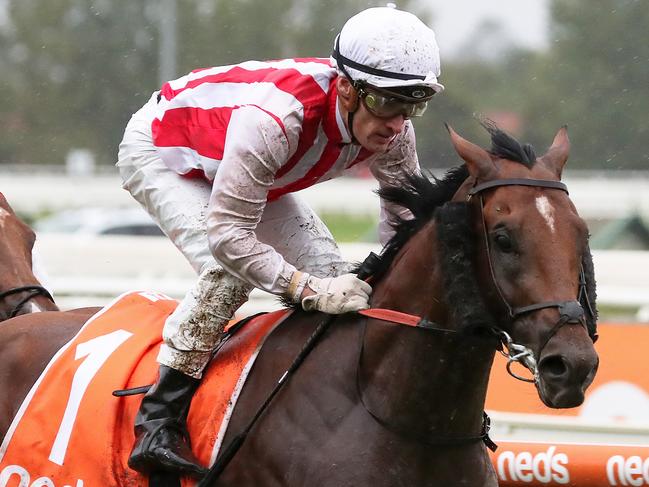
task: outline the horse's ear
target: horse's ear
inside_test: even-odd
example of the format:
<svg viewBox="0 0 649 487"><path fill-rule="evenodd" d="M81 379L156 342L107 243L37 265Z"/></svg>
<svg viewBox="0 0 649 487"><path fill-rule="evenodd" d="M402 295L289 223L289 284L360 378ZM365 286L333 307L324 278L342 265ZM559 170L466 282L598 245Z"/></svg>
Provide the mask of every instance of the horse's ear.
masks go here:
<svg viewBox="0 0 649 487"><path fill-rule="evenodd" d="M466 163L470 174L475 178L488 179L496 170L496 169L488 152L480 147L468 141L455 132L448 124L445 124L448 131L455 149L459 155Z"/></svg>
<svg viewBox="0 0 649 487"><path fill-rule="evenodd" d="M540 159L548 168L554 172L559 179L561 178L562 171L568 158L570 149L570 143L567 132L567 126L563 126L557 133L554 138L553 143L546 153Z"/></svg>
<svg viewBox="0 0 649 487"><path fill-rule="evenodd" d="M13 210L7 201L4 195L0 191L0 207L1 207L13 214L14 213Z"/></svg>

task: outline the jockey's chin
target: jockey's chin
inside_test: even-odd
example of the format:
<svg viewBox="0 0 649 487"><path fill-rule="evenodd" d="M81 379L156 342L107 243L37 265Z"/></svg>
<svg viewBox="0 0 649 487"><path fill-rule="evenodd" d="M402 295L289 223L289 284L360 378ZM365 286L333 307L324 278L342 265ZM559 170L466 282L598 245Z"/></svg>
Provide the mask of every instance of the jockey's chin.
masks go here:
<svg viewBox="0 0 649 487"><path fill-rule="evenodd" d="M396 138L396 134L390 136L386 136L381 134L373 134L368 137L366 144L364 147L374 153L380 153L385 152L389 149L390 145L394 140Z"/></svg>

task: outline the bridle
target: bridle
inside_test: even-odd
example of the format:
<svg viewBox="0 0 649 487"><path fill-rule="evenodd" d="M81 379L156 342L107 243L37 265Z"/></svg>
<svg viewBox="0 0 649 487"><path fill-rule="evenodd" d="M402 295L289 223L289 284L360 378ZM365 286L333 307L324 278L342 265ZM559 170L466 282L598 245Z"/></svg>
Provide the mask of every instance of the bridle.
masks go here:
<svg viewBox="0 0 649 487"><path fill-rule="evenodd" d="M473 196L478 195L484 240L491 279L512 323L525 314L549 308L557 308L559 312L559 320L546 335L539 350L538 357L552 337L564 326L570 324L582 325L588 333L584 308L581 303L585 301L590 317L594 316L594 312L588 298L586 286L585 274L582 266L580 270L578 295L576 300L562 301L546 301L519 307L513 307L504 295L499 285L495 275L484 210L484 204L483 191L504 186L516 186L539 187L560 190L569 193L566 185L562 182L542 179L532 179L513 178L509 179L497 179L474 185L468 192L467 201L471 201ZM532 350L522 345L514 343L511 337L503 330L498 328L494 330L500 335L503 344L507 351L502 353L508 358L507 369L512 376L520 380L528 382L538 382L539 378L538 368ZM521 362L532 374L534 379L527 379L516 374L511 368L514 362Z"/></svg>
<svg viewBox="0 0 649 487"><path fill-rule="evenodd" d="M578 295L576 300L560 301L544 301L524 306L516 307L512 306L502 292L495 275L484 212L483 191L493 188L512 185L556 189L568 193L566 184L556 181L533 179L500 179L474 185L468 193L467 202L471 200L473 196L478 195L485 247L492 282L504 305L511 323L526 314L549 308L557 308L559 312L559 319L546 335L539 350L539 356L552 337L564 326L570 324L582 325L588 333L583 302L591 317L595 315L588 298L586 280L583 265L580 270ZM539 371L533 351L525 346L514 342L508 333L495 323L484 324L485 338L495 338L498 350L507 358L507 372L515 378L527 382L538 383L540 379ZM459 330L445 328L422 317L387 309L371 308L357 312L369 318L414 327L441 334L459 334ZM433 438L416 436L417 441L431 445L458 445L482 440L490 448L495 450L495 445L489 438L489 419L485 413L481 432L475 436ZM364 402L358 374L363 348L361 343L358 364L356 381L360 399L366 411L380 424L405 436L414 436L404 431L399 431L380 417ZM533 379L522 377L512 370L512 365L518 361L532 373ZM371 264L367 258L361 269L366 263L371 268ZM589 333L591 339L595 340L595 336Z"/></svg>
<svg viewBox="0 0 649 487"><path fill-rule="evenodd" d="M26 286L16 287L0 293L0 301L4 300L8 297L16 294L27 293L13 308L9 314L8 318L13 318L17 316L23 306L28 302L38 296L44 296L54 303L54 300L50 292L45 288L39 285L28 285Z"/></svg>

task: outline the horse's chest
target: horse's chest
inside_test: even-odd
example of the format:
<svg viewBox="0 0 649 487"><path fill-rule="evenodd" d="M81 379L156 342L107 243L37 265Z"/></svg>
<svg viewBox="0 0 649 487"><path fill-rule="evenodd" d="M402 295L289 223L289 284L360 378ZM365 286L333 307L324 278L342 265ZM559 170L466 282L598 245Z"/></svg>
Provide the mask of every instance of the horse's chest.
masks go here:
<svg viewBox="0 0 649 487"><path fill-rule="evenodd" d="M348 326L344 321L336 323L332 331L312 353L263 415L217 485L244 487L302 487L307 486L330 487L405 487L448 486L493 487L497 486L491 465L482 445L471 445L466 447L433 449L411 443L389 432L374 420L359 401L355 372L359 358L360 331L358 327ZM257 405L263 402L270 377L279 377L288 364L277 365L286 352L275 344L281 336L281 331L267 343L256 365L256 373L244 389L232 422L230 435L241 430ZM298 350L287 354L293 356Z"/></svg>
<svg viewBox="0 0 649 487"><path fill-rule="evenodd" d="M282 439L271 451L259 441L252 440L240 453L228 475L222 479L222 485L236 485L240 487L302 487L307 486L330 487L414 487L440 486L451 487L494 487L498 485L490 462L482 446L474 445L461 448L446 448L430 449L407 443L387 432L373 421L361 407L352 407L336 423L314 416L309 424L297 425L293 423L290 429L288 423L267 426L260 433ZM256 465L254 469L245 467L245 458Z"/></svg>

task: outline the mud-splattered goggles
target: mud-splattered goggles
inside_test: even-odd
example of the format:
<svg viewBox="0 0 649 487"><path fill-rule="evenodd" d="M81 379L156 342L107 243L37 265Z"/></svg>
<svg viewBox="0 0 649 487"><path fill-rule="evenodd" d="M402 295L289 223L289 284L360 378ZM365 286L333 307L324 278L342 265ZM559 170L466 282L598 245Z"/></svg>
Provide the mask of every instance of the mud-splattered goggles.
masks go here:
<svg viewBox="0 0 649 487"><path fill-rule="evenodd" d="M419 96L403 96L377 88L373 86L363 85L357 87L359 97L370 113L380 118L390 118L400 115L407 119L414 117L421 117L426 110L428 102L434 94L429 93L421 89L414 94Z"/></svg>

